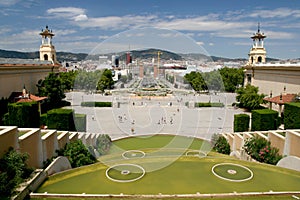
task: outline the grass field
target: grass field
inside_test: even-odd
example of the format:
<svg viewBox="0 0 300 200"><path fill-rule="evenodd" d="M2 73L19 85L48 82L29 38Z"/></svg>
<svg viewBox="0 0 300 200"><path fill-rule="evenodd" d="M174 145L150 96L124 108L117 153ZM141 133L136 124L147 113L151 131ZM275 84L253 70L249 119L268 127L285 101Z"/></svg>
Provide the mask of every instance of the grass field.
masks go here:
<svg viewBox="0 0 300 200"><path fill-rule="evenodd" d="M210 152L207 157L185 156L186 151L199 149L204 144L201 140L177 136L175 140L173 136L156 135L151 137L143 138L131 138L115 141L113 146L109 154L100 158L103 162L57 174L52 176L39 188L37 192L59 193L63 194L70 193L79 194L83 193L90 194L162 194L191 194L230 193L235 192L239 193L248 192L287 191L300 191L300 173L294 171L263 164L256 163L237 160L230 157ZM146 173L142 178L136 181L123 183L112 181L106 177L106 171L110 166L119 164L133 164L138 165L145 169ZM253 172L253 178L247 181L239 182L234 182L222 179L216 176L212 172L212 167L217 164L228 163L241 165L247 167ZM145 152L146 156L142 158L137 158L123 159L122 154L128 150L133 150L135 149ZM232 167L225 169L217 169L226 175L226 179L231 176L225 172ZM283 196L279 199L294 199L290 196ZM257 198L243 198L228 198L231 199L255 199ZM277 199L273 197L258 198L259 199ZM239 173L239 167L231 168L235 170ZM119 174L121 179L128 175ZM185 148L188 144L188 149Z"/></svg>

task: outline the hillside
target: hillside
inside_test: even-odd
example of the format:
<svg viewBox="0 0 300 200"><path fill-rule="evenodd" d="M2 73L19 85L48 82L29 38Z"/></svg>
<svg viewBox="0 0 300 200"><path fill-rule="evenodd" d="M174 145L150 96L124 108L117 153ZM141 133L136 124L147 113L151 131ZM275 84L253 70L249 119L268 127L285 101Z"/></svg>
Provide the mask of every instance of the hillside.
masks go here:
<svg viewBox="0 0 300 200"><path fill-rule="evenodd" d="M0 48L0 58L11 58L30 59L34 59L39 58L39 53L38 51L34 52L25 52L13 51L1 50ZM87 54L83 53L79 53L61 52L57 52L57 60L61 62L62 61L78 61L83 60L86 58Z"/></svg>
<svg viewBox="0 0 300 200"><path fill-rule="evenodd" d="M194 60L213 61L217 62L218 61L224 62L235 61L245 61L245 58L228 58L213 56L210 57L203 54L192 53L184 54L177 54L169 51L156 49L145 49L143 50L132 50L131 53L133 59L148 59L157 58L157 51L161 51L160 58L166 60ZM59 62L68 61L79 61L87 59L97 60L99 57L99 55L89 55L85 53L58 52L57 53L57 59ZM34 59L39 58L39 51L33 52L23 52L15 51L1 50L0 48L0 58L11 58L30 59ZM118 54L121 60L125 60L126 52L119 52ZM280 59L272 58L267 58L267 62L273 61L277 61ZM114 54L106 54L109 58Z"/></svg>

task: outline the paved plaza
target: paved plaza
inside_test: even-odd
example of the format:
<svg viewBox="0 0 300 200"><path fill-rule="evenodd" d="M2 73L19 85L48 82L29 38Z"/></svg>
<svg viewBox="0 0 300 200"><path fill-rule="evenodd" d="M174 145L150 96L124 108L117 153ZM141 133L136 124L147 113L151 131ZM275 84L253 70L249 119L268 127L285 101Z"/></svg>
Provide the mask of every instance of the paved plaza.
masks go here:
<svg viewBox="0 0 300 200"><path fill-rule="evenodd" d="M107 96L100 94L89 94L81 92L71 92L66 95L66 99L72 103L72 108L75 112L87 115L87 132L92 133L102 133L109 134L112 139L135 135L160 134L168 134L168 133L201 138L206 139L210 139L212 134L224 132L232 132L234 115L245 112L243 110L232 107L232 104L235 100L235 94L230 93L191 95L178 95L174 94L163 97L143 97L121 93ZM80 104L83 101L107 101L113 103L113 107L109 108L89 107L81 107ZM191 105L195 102L220 102L224 103L225 107L221 108L214 107L210 108L195 108L186 105Z"/></svg>

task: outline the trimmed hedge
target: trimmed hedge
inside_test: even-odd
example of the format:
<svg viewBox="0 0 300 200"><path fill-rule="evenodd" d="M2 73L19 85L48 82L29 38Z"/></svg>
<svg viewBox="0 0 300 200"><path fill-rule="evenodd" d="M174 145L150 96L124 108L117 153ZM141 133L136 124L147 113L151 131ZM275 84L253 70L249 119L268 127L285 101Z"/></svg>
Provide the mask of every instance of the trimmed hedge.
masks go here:
<svg viewBox="0 0 300 200"><path fill-rule="evenodd" d="M49 129L54 129L68 131L76 131L85 132L86 130L87 119L85 114L74 114L74 111L71 109L53 109L44 114L41 115L41 124L39 125L44 125L48 126Z"/></svg>
<svg viewBox="0 0 300 200"><path fill-rule="evenodd" d="M86 114L75 114L75 122L76 130L81 132L85 132L86 131L86 127L87 121Z"/></svg>
<svg viewBox="0 0 300 200"><path fill-rule="evenodd" d="M71 109L53 109L47 112L47 125L49 129L54 129L66 131L76 131L73 115L74 115L74 111Z"/></svg>
<svg viewBox="0 0 300 200"><path fill-rule="evenodd" d="M283 117L284 125L285 129L299 129L300 127L300 103L298 102L296 103L286 103L284 106L284 119Z"/></svg>
<svg viewBox="0 0 300 200"><path fill-rule="evenodd" d="M112 102L81 102L81 106L86 107L112 107Z"/></svg>
<svg viewBox="0 0 300 200"><path fill-rule="evenodd" d="M39 110L37 102L21 102L19 103L12 103L8 104L8 112L5 116L4 121L4 125L12 126L16 126L26 128L39 128L40 126L40 117Z"/></svg>
<svg viewBox="0 0 300 200"><path fill-rule="evenodd" d="M45 113L41 115L40 118L40 125L42 126L47 125L48 121L47 120L47 113Z"/></svg>
<svg viewBox="0 0 300 200"><path fill-rule="evenodd" d="M241 132L248 131L249 129L250 116L246 114L238 114L234 115L234 132Z"/></svg>
<svg viewBox="0 0 300 200"><path fill-rule="evenodd" d="M196 102L195 105L195 107L224 107L224 104L222 103L214 102L210 103L212 102Z"/></svg>
<svg viewBox="0 0 300 200"><path fill-rule="evenodd" d="M254 131L261 131L272 130L276 130L280 124L278 118L278 112L273 110L267 109L262 109L260 110L252 110L252 117L251 130Z"/></svg>

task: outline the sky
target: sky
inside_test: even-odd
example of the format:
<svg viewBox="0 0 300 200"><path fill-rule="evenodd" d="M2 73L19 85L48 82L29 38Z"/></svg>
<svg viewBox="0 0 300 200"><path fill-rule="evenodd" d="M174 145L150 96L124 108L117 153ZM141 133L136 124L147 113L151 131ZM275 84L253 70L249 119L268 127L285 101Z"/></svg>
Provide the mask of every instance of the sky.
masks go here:
<svg viewBox="0 0 300 200"><path fill-rule="evenodd" d="M130 50L151 47L164 47L176 52L197 53L198 49L193 46L197 46L211 56L218 56L230 58L247 58L252 44L251 36L256 32L260 22L260 29L267 37L264 44L267 51L267 57L286 59L300 58L300 0L294 0L170 0L53 0L49 1L43 0L0 0L0 49L27 52L38 51L41 41L40 32L47 25L55 35L52 41L57 51L61 51L77 53L89 53L112 46L116 49L126 48ZM130 35L130 40L124 39ZM153 34L153 30L159 31Z"/></svg>

